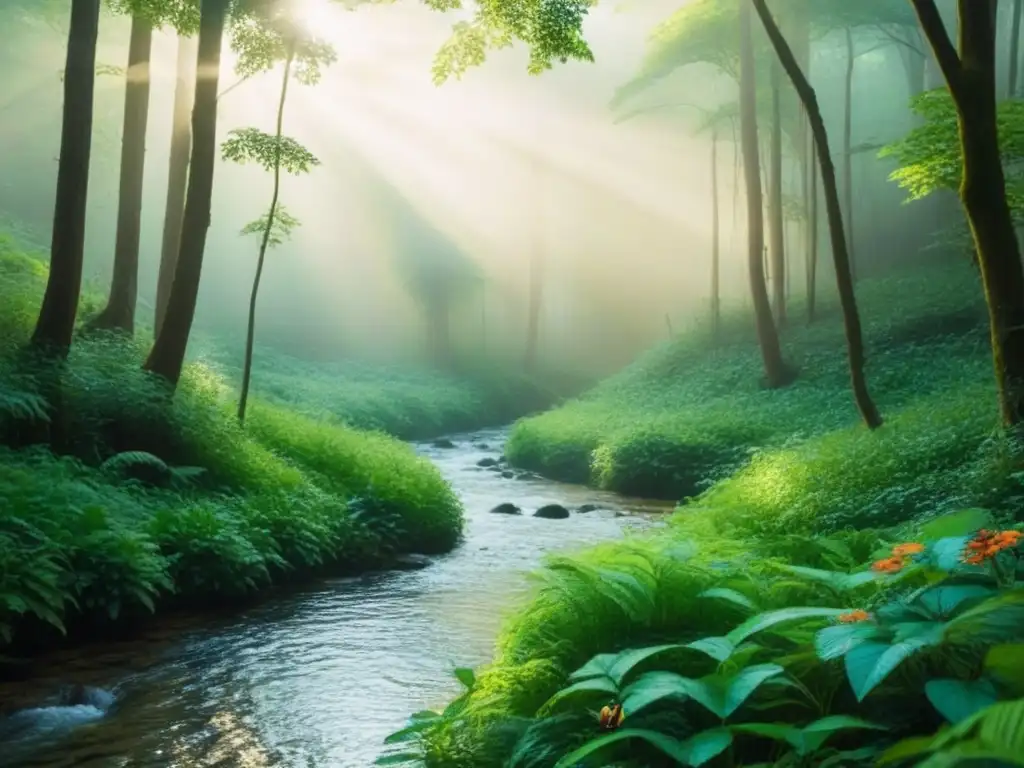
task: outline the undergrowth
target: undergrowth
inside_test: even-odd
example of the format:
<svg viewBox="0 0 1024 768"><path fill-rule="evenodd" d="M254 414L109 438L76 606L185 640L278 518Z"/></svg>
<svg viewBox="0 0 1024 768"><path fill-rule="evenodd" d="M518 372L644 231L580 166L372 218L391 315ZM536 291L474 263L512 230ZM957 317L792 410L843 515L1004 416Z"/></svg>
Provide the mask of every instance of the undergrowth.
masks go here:
<svg viewBox="0 0 1024 768"><path fill-rule="evenodd" d="M163 604L197 604L236 598L297 575L384 566L392 556L406 552L441 553L456 546L463 524L461 505L434 466L406 445L384 434L361 432L334 421L312 418L256 398L245 430L234 420L230 387L218 373L201 364L189 365L172 399L161 380L141 370L146 344L103 332L79 336L65 362L53 363L24 354L46 274L40 262L7 246L0 245L0 439L0 597L0 643L35 640L43 625L62 631L148 614ZM95 297L84 296L85 313Z"/></svg>

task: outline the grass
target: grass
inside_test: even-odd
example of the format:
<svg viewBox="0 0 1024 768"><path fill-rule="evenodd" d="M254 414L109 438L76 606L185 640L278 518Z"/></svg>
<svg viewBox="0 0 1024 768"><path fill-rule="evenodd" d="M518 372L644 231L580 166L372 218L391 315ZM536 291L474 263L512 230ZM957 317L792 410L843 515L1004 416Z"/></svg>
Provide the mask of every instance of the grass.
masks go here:
<svg viewBox="0 0 1024 768"><path fill-rule="evenodd" d="M677 499L698 495L713 480L744 464L752 451L770 449L857 423L850 393L842 329L834 301L825 303L820 321L809 326L797 322L783 337L785 357L801 371L796 384L776 391L761 387L762 372L749 317L742 313L726 318L719 343L715 344L706 329L697 329L655 349L628 368L562 407L518 422L505 449L510 462L557 479L588 483L631 494ZM862 283L858 286L869 359L869 388L886 418L931 393L945 393L965 382L986 385L990 369L984 308L976 276L968 267L927 270L906 276ZM791 309L793 318L802 318L800 306Z"/></svg>
<svg viewBox="0 0 1024 768"><path fill-rule="evenodd" d="M672 677L643 678L643 672L688 676L738 674L751 663L779 663L792 683L738 711L737 719L769 724L761 734L830 714L872 719L891 728L884 737L838 740L836 750L801 755L729 730L730 749L708 757L708 766L768 765L872 765L883 748L904 736L931 734L947 715L924 689L928 676L954 680L945 687L965 685L982 670L984 653L1002 641L1024 665L1020 609L1006 620L1007 633L979 624L967 650L948 639L905 648L932 648L926 660L903 665L882 689L860 703L852 689L864 683L852 665L822 659L806 629L770 631L734 660L717 664L692 652L645 655L636 649L725 636L753 612L799 607L872 611L867 630L889 639L892 630L881 617L914 611L912 586L971 590L962 583L993 585L992 574L960 574L954 566L914 565L890 581L870 577L849 588L846 573L861 572L895 542L926 539L927 522L963 518L963 508L972 522L946 541L961 548L978 526L1013 525L1024 500L1024 451L1000 432L979 287L970 270L937 269L860 286L870 352L869 382L887 423L874 433L856 423L844 367L841 329L832 307L811 328L794 328L785 335L786 355L802 372L795 386L774 392L759 387L758 357L742 318L731 318L719 346L699 329L653 351L634 365L562 408L520 421L505 452L516 463L552 475L627 491L687 496L665 529L548 561L531 599L510 618L499 639L495 660L475 677L460 673L468 690L438 717L420 717L396 746L430 768L550 768L579 745L597 745L595 755L564 763L595 767L696 764L689 737L724 738L719 720L691 704L695 684ZM630 672L628 680L570 672L620 651ZM626 700L626 724L599 744L598 708ZM628 748L614 745L632 726L683 743L689 756L672 759L647 736L629 736ZM991 594L1008 606L1024 602L1024 588L1012 580ZM793 684L812 693L813 707L793 703ZM641 693L657 704L630 718ZM835 763L844 744L864 749ZM998 699L1019 696L1000 682ZM920 612L905 620L932 627ZM951 608L934 623L954 620ZM574 681L577 693L559 694Z"/></svg>
<svg viewBox="0 0 1024 768"><path fill-rule="evenodd" d="M238 599L278 582L326 571L351 571L383 564L403 552L442 553L457 545L464 522L460 503L434 466L394 437L354 429L337 418L312 418L284 405L254 398L245 430L233 418L233 390L221 374L201 363L190 364L172 400L160 380L140 370L146 344L103 333L77 339L65 364L48 364L20 355L34 322L46 274L45 266L6 243L0 243L0 434L6 447L0 448L0 644L13 643L16 650L41 643L41 627L77 631L143 616L159 608ZM95 304L95 297L85 296L85 313Z"/></svg>

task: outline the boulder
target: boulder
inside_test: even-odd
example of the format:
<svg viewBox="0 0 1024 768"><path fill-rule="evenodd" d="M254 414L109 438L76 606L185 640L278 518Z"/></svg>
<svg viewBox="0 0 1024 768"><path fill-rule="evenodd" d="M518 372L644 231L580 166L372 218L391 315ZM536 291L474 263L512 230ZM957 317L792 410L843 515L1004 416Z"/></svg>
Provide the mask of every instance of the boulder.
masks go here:
<svg viewBox="0 0 1024 768"><path fill-rule="evenodd" d="M563 506L558 504L548 504L535 511L533 516L546 519L564 519L570 517L570 511Z"/></svg>
<svg viewBox="0 0 1024 768"><path fill-rule="evenodd" d="M522 510L517 506L509 502L505 502L496 506L489 511L492 513L497 514L518 515L522 514Z"/></svg>
<svg viewBox="0 0 1024 768"><path fill-rule="evenodd" d="M477 462L477 466L482 467L495 467L499 464L498 460L492 457L484 457Z"/></svg>
<svg viewBox="0 0 1024 768"><path fill-rule="evenodd" d="M526 471L528 472L521 472L515 475L517 480L538 480L542 478L535 473Z"/></svg>
<svg viewBox="0 0 1024 768"><path fill-rule="evenodd" d="M433 447L443 449L452 449L456 447L454 443L450 440L446 438L440 438L432 442Z"/></svg>
<svg viewBox="0 0 1024 768"><path fill-rule="evenodd" d="M515 473L510 470L504 470L500 473L502 477L508 479L512 479L515 477Z"/></svg>
<svg viewBox="0 0 1024 768"><path fill-rule="evenodd" d="M592 503L586 503L576 508L575 512L582 514L604 509L605 508L600 505Z"/></svg>
<svg viewBox="0 0 1024 768"><path fill-rule="evenodd" d="M474 444L474 447L479 450L483 450L486 451L490 450L489 444L481 442Z"/></svg>

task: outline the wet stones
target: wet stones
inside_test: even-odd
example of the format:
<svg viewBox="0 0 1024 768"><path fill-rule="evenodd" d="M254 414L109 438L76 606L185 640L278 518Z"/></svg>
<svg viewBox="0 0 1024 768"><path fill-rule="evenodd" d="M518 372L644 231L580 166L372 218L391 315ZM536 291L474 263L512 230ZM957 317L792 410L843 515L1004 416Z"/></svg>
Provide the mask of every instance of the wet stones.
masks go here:
<svg viewBox="0 0 1024 768"><path fill-rule="evenodd" d="M484 468L499 467L499 460L492 457L484 457L477 462L476 466Z"/></svg>
<svg viewBox="0 0 1024 768"><path fill-rule="evenodd" d="M505 502L496 506L489 511L493 514L520 515L522 514L521 508L516 505L509 502Z"/></svg>
<svg viewBox="0 0 1024 768"><path fill-rule="evenodd" d="M391 563L392 569L402 571L412 571L421 570L427 567L431 564L431 559L424 555L410 553L397 556Z"/></svg>
<svg viewBox="0 0 1024 768"><path fill-rule="evenodd" d="M567 519L570 515L569 510L563 506L558 504L549 504L541 507L534 512L533 516L545 519Z"/></svg>
<svg viewBox="0 0 1024 768"><path fill-rule="evenodd" d="M432 444L433 447L441 449L453 449L456 447L455 443L450 440L446 438L440 438L433 441Z"/></svg>

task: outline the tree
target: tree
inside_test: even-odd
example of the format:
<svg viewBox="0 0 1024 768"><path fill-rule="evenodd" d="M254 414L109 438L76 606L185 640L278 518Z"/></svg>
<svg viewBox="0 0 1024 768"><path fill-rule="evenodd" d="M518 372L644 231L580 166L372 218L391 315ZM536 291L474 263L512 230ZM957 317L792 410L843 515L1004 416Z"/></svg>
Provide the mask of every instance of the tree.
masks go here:
<svg viewBox="0 0 1024 768"><path fill-rule="evenodd" d="M225 159L240 163L256 162L273 174L273 185L270 203L266 214L243 229L243 234L262 234L250 297L241 391L237 413L239 422L244 423L250 385L254 344L257 299L268 246L281 244L298 224L298 220L279 208L281 170L297 175L307 172L320 161L295 140L283 135L283 122L288 90L299 41L292 31L285 34L285 58L277 112L275 134L270 135L253 128L234 131L221 150ZM315 82L306 68L305 82Z"/></svg>
<svg viewBox="0 0 1024 768"><path fill-rule="evenodd" d="M202 0L199 24L195 100L192 118L193 142L179 253L163 322L144 365L146 369L160 375L173 385L177 384L181 374L196 306L206 240L210 220L216 152L217 102L223 41L230 0Z"/></svg>
<svg viewBox="0 0 1024 768"><path fill-rule="evenodd" d="M777 63L773 62L770 68L771 90L771 110L768 194L769 236L773 298L776 322L780 328L786 324L786 263L784 231L782 134L781 93L780 73Z"/></svg>
<svg viewBox="0 0 1024 768"><path fill-rule="evenodd" d="M1017 95L1017 87L1019 72L1019 52L1022 16L1024 9L1024 0L1013 0L1012 15L1010 30L1011 42L1008 64L1008 96L1014 99Z"/></svg>
<svg viewBox="0 0 1024 768"><path fill-rule="evenodd" d="M958 0L959 42L954 46L933 0L911 0L946 81L956 109L962 158L960 196L971 229L989 312L993 358L1002 421L1008 426L1018 425L1024 418L1024 270L1007 195L1007 186L999 148L996 100L996 43L993 0Z"/></svg>
<svg viewBox="0 0 1024 768"><path fill-rule="evenodd" d="M866 425L872 429L882 425L882 420L868 390L864 373L865 358L861 328L844 234L834 169L828 144L827 134L814 90L803 73L767 7L765 0L751 0L774 48L802 103L808 116L818 157L831 236L831 241L837 284L843 315L847 345L852 388L856 404Z"/></svg>
<svg viewBox="0 0 1024 768"><path fill-rule="evenodd" d="M108 301L105 307L89 324L93 328L121 330L129 334L133 334L138 288L138 269L144 172L150 89L150 65L153 24L143 8L132 9L129 5L127 10L132 13L127 66L125 72L125 93L118 207L113 271Z"/></svg>
<svg viewBox="0 0 1024 768"><path fill-rule="evenodd" d="M818 192L817 188L818 168L816 162L810 162L805 169L804 177L806 186L805 205L807 216L806 283L807 320L809 324L815 320L816 306L816 279L818 255ZM815 157L815 146L813 133L809 133L808 140L810 148L809 156Z"/></svg>
<svg viewBox="0 0 1024 768"><path fill-rule="evenodd" d="M749 6L741 0L738 17L740 34L740 113L741 139L747 200L748 234L748 267L757 334L762 354L767 384L771 389L783 386L787 379L787 373L771 311L763 270L763 219L757 125L755 68Z"/></svg>
<svg viewBox="0 0 1024 768"><path fill-rule="evenodd" d="M718 133L717 126L713 126L711 137L712 146L710 175L711 179L712 209L711 281L710 290L711 298L712 332L717 337L720 331L721 320L720 301L720 242L718 168L717 152L718 144Z"/></svg>
<svg viewBox="0 0 1024 768"><path fill-rule="evenodd" d="M83 269L85 226L89 171L100 0L72 0L64 80L64 97L61 140L51 246L50 269L40 312L32 338L33 344L62 357L68 353L73 335Z"/></svg>
<svg viewBox="0 0 1024 768"><path fill-rule="evenodd" d="M169 159L169 169L156 297L154 324L154 333L159 334L165 314L179 251L192 139L191 130L191 117L195 88L196 48L194 38L179 32L177 54L176 77L172 118L172 129Z"/></svg>

